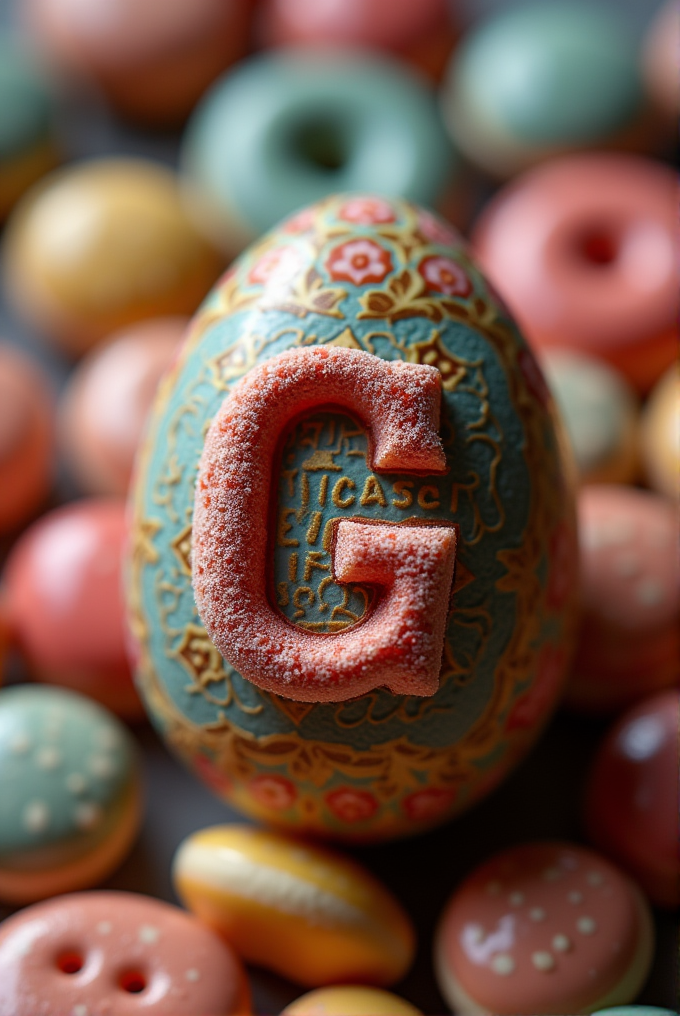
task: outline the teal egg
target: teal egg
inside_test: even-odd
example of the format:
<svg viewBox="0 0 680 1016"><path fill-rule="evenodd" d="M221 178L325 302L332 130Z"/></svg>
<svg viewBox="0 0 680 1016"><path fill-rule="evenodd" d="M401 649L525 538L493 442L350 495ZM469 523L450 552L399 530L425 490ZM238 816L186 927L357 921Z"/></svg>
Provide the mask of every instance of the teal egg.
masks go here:
<svg viewBox="0 0 680 1016"><path fill-rule="evenodd" d="M182 164L185 176L206 201L205 211L196 205L199 221L221 246L238 251L238 241L250 242L300 206L338 191L371 191L404 196L417 202L436 205L449 189L459 167L438 110L435 95L425 80L401 63L386 56L342 49L320 54L308 49L286 49L258 55L241 64L213 86L189 120L182 147Z"/></svg>
<svg viewBox="0 0 680 1016"><path fill-rule="evenodd" d="M597 5L560 0L554 3L534 2L517 5L481 23L469 33L451 61L443 94L443 107L454 138L465 153L495 175L506 176L551 154L585 146L602 145L629 126L642 109L643 95L637 63L637 41L628 33L617 15Z"/></svg>
<svg viewBox="0 0 680 1016"><path fill-rule="evenodd" d="M557 701L568 660L573 620L576 548L573 500L551 399L535 361L504 307L471 259L460 236L440 218L406 200L353 194L329 197L286 220L238 258L199 311L177 363L162 385L138 466L134 491L128 573L129 616L139 685L151 716L173 750L222 797L247 813L280 825L348 839L384 838L418 831L456 814L494 787L531 746ZM371 589L334 581L330 532L336 519L360 517L370 522L455 524L458 528L456 571L438 689L434 695L395 695L381 687L342 701L296 701L248 682L225 661L207 635L195 605L191 575L192 523L197 468L210 422L241 378L275 354L311 346L347 347L382 359L437 367L441 384L441 437L448 471L435 476L372 469L366 426L351 414L323 404L308 410L281 434L269 497L271 522L268 540L271 609L320 639L338 639L363 622L371 608Z"/></svg>

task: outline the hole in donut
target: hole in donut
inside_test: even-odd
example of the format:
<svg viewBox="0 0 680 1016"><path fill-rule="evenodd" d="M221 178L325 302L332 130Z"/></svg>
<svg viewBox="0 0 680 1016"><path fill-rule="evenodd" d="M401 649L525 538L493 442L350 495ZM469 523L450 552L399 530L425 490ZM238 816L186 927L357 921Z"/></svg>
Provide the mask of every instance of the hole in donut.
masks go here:
<svg viewBox="0 0 680 1016"><path fill-rule="evenodd" d="M74 950L63 953L57 958L56 963L59 970L64 973L70 975L78 973L84 967L84 958L80 953Z"/></svg>
<svg viewBox="0 0 680 1016"><path fill-rule="evenodd" d="M619 250L619 243L618 238L612 231L605 228L600 228L587 231L581 234L577 242L577 248L580 258L591 265L600 266L607 266L616 260Z"/></svg>
<svg viewBox="0 0 680 1016"><path fill-rule="evenodd" d="M137 994L143 992L147 985L146 977L142 972L134 970L132 971L126 971L121 974L119 978L119 985L122 990L132 994Z"/></svg>
<svg viewBox="0 0 680 1016"><path fill-rule="evenodd" d="M348 152L347 133L343 124L330 117L320 115L299 122L294 129L290 139L292 151L297 160L310 165L315 169L326 172L334 172L342 168L348 160Z"/></svg>

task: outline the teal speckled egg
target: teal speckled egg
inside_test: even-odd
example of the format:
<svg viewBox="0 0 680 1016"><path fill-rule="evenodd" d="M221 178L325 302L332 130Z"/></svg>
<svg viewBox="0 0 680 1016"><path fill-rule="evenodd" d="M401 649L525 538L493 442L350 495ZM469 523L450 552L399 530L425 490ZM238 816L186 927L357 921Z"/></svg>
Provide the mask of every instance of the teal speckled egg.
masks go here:
<svg viewBox="0 0 680 1016"><path fill-rule="evenodd" d="M576 544L573 501L549 394L533 357L502 304L470 258L459 235L440 218L403 200L341 194L300 211L247 250L223 277L196 316L179 359L162 385L138 466L132 517L128 579L131 628L139 685L151 716L173 750L224 799L251 815L276 824L345 839L379 839L419 831L456 814L494 787L531 746L557 701L569 655L576 577ZM220 654L199 618L192 587L192 528L197 468L211 421L275 355L318 346L362 351L361 357L429 366L441 393L440 436L447 464L437 475L373 465L371 424L318 393L281 432L269 479L256 479L246 470L230 497L264 499L269 505L269 530L261 548L255 528L241 532L242 544L267 561L267 609L328 647L329 654L381 608L381 588L335 580L333 529L343 519L380 524L456 526L455 575L442 645L439 685L434 694L394 694L382 687L334 701L299 701L246 680ZM254 562L251 582L260 582Z"/></svg>

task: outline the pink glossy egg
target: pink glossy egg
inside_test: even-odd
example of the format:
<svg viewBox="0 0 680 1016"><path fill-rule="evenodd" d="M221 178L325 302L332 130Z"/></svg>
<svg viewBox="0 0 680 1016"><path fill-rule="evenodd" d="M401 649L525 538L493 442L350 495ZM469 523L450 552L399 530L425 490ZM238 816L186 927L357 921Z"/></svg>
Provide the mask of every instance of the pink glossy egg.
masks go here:
<svg viewBox="0 0 680 1016"><path fill-rule="evenodd" d="M42 372L32 360L7 344L0 344L0 533L7 532L18 526L37 510L47 494L51 483L52 423L52 394Z"/></svg>
<svg viewBox="0 0 680 1016"><path fill-rule="evenodd" d="M124 495L127 491L132 471L134 458L159 381L175 356L189 320L180 316L148 320L129 327L113 336L105 346L96 348L76 369L64 394L60 409L60 444L70 467L83 490L93 494Z"/></svg>
<svg viewBox="0 0 680 1016"><path fill-rule="evenodd" d="M175 122L184 118L213 79L247 50L252 0L80 0L25 0L24 15L36 42L51 60L66 70L95 81L115 106L124 114L143 121L155 123Z"/></svg>
<svg viewBox="0 0 680 1016"><path fill-rule="evenodd" d="M133 685L125 652L121 582L121 558L125 533L125 502L121 499L89 499L67 505L48 513L30 527L14 545L6 566L5 589L13 635L32 673L40 680L64 686L90 696L120 715L132 718L140 717L143 712Z"/></svg>
<svg viewBox="0 0 680 1016"><path fill-rule="evenodd" d="M678 621L680 602L680 565L677 554L678 519L675 504L656 494L630 487L607 485L583 487L578 496L581 590L581 624L576 653L565 699L572 707L597 713L622 709L651 694L676 683L680 674L680 632Z"/></svg>
<svg viewBox="0 0 680 1016"><path fill-rule="evenodd" d="M680 792L678 729L680 718L680 691L671 690L645 700L622 716L603 741L592 768L586 803L585 820L590 837L601 849L630 872L659 907L680 907L680 855L678 843L678 804Z"/></svg>
<svg viewBox="0 0 680 1016"><path fill-rule="evenodd" d="M261 8L262 34L269 45L279 46L289 44L338 45L355 45L381 49L396 53L434 77L439 77L444 69L454 42L453 26L447 0L373 0L286 0L265 0Z"/></svg>

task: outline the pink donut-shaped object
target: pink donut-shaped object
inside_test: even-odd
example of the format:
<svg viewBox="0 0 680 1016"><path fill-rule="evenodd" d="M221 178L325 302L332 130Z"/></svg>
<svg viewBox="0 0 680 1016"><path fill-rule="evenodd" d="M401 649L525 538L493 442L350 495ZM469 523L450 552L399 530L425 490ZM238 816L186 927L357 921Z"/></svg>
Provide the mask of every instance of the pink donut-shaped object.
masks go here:
<svg viewBox="0 0 680 1016"><path fill-rule="evenodd" d="M229 947L191 915L165 902L133 893L101 891L69 894L36 904L12 916L0 926L0 1016L137 1016L220 1016L249 1013L249 992L241 965Z"/></svg>
<svg viewBox="0 0 680 1016"><path fill-rule="evenodd" d="M564 347L604 358L622 372L639 391L646 392L675 358L677 345L677 177L670 167L639 157L593 153L552 160L525 174L494 197L476 224L472 239L479 258L511 308L535 348Z"/></svg>

